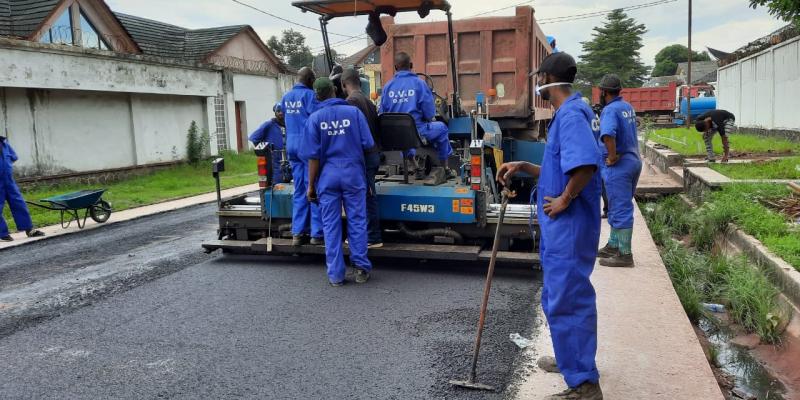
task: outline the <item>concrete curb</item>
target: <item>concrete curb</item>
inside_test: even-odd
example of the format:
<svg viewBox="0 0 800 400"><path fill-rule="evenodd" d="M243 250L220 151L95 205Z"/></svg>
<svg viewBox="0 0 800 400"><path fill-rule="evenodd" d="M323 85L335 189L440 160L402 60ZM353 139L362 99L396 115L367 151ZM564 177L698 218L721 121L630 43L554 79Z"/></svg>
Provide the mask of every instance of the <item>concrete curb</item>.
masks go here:
<svg viewBox="0 0 800 400"><path fill-rule="evenodd" d="M767 274L767 275L786 297L792 301L796 307L800 308L800 272L784 260L773 253L756 238L746 233L733 224L729 224L725 234L725 238L758 263Z"/></svg>
<svg viewBox="0 0 800 400"><path fill-rule="evenodd" d="M46 236L35 238L27 238L23 232L11 234L15 240L11 242L0 242L0 252L7 249L53 238L99 228L105 226L171 211L202 204L206 204L216 201L216 192L212 192L183 198L120 211L112 213L110 220L102 225L88 219L84 229L78 229L74 222L68 229L62 229L60 225L54 225L37 228L45 232ZM229 188L221 192L223 198L242 194L258 190L258 184Z"/></svg>
<svg viewBox="0 0 800 400"><path fill-rule="evenodd" d="M656 166L664 173L669 173L670 167L682 167L684 163L684 156L667 148L659 148L660 145L652 141L647 141L644 145L644 157L648 159L652 165Z"/></svg>

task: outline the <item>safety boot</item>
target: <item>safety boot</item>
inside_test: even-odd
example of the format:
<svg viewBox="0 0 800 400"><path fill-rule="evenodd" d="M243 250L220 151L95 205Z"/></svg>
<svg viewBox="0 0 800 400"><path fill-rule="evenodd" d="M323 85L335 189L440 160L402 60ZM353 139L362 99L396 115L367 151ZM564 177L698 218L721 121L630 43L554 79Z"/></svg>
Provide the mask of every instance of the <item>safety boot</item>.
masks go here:
<svg viewBox="0 0 800 400"><path fill-rule="evenodd" d="M613 247L612 248L610 244L607 244L607 245L600 249L598 251L597 257L600 258L607 258L617 256L619 253L619 248L617 247Z"/></svg>
<svg viewBox="0 0 800 400"><path fill-rule="evenodd" d="M0 237L0 241L3 241L10 242L14 240L12 236L8 235L2 237Z"/></svg>
<svg viewBox="0 0 800 400"><path fill-rule="evenodd" d="M354 272L355 278L355 282L359 284L361 284L366 283L369 279L370 275L367 271L360 268L356 267Z"/></svg>
<svg viewBox="0 0 800 400"><path fill-rule="evenodd" d="M560 393L545 397L544 400L603 400L603 395L599 384L595 383L585 382L575 388L570 388Z"/></svg>
<svg viewBox="0 0 800 400"><path fill-rule="evenodd" d="M614 256L600 259L599 263L601 266L612 267L617 267L630 268L635 266L632 254L621 254L619 253Z"/></svg>
<svg viewBox="0 0 800 400"><path fill-rule="evenodd" d="M433 186L440 185L446 182L447 174L446 170L442 167L434 167L431 171L427 178L424 180L423 184L427 186Z"/></svg>
<svg viewBox="0 0 800 400"><path fill-rule="evenodd" d="M33 229L26 231L26 236L29 237L41 237L45 236L45 233L39 230Z"/></svg>
<svg viewBox="0 0 800 400"><path fill-rule="evenodd" d="M537 361L537 366L546 372L551 373L560 373L560 370L558 366L555 358L551 356L542 356Z"/></svg>
<svg viewBox="0 0 800 400"><path fill-rule="evenodd" d="M305 244L308 239L309 238L305 235L294 235L292 238L292 246L300 246L304 244Z"/></svg>
<svg viewBox="0 0 800 400"><path fill-rule="evenodd" d="M324 238L318 238L314 237L310 239L309 243L312 245L325 245Z"/></svg>

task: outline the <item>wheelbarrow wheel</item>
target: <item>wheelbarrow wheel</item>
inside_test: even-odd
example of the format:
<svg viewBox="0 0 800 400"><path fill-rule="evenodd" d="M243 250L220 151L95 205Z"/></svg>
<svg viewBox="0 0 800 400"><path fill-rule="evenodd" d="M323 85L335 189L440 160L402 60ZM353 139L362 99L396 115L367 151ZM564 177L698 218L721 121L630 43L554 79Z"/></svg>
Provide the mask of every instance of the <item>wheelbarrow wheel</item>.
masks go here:
<svg viewBox="0 0 800 400"><path fill-rule="evenodd" d="M111 214L111 206L107 201L101 200L90 208L90 215L93 220L98 223L105 223L109 218Z"/></svg>

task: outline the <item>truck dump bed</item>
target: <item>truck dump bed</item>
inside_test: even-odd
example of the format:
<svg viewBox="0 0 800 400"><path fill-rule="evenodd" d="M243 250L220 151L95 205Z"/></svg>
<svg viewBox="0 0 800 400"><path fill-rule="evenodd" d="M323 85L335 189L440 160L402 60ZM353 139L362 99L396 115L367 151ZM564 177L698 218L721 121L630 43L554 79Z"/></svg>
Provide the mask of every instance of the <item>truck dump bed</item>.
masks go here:
<svg viewBox="0 0 800 400"><path fill-rule="evenodd" d="M535 20L533 7L527 6L517 7L515 16L471 18L453 21L459 90L463 109L468 112L475 107L476 92L485 92L492 87L498 89L498 97L495 102L490 102L491 118L503 123L503 119L532 120L551 119L552 113L549 103L535 97L533 90L533 79L528 76L550 52L545 36ZM395 24L393 17L383 17L382 21L389 40L381 47L382 80L384 84L394 76L393 59L397 52L406 52L412 57L415 71L431 76L437 93L445 97L453 93L446 22L435 22L404 24Z"/></svg>

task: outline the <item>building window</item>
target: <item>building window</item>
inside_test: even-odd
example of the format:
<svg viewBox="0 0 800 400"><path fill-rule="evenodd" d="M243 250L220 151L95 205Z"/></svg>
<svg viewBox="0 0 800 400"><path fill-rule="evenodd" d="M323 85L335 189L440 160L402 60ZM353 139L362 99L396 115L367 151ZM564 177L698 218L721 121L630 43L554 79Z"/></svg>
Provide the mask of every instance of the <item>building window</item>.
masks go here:
<svg viewBox="0 0 800 400"><path fill-rule="evenodd" d="M90 48L104 50L109 50L110 48L107 44L102 36L98 34L97 30L93 26L85 17L82 11L80 13L80 29L81 45L86 48Z"/></svg>
<svg viewBox="0 0 800 400"><path fill-rule="evenodd" d="M73 44L73 29L70 16L70 10L66 9L59 17L49 29L45 32L43 34L40 40L43 43L65 44L69 45Z"/></svg>
<svg viewBox="0 0 800 400"><path fill-rule="evenodd" d="M224 95L220 95L215 98L214 106L216 125L216 134L218 151L228 150L228 147L226 129L226 120L225 99Z"/></svg>

